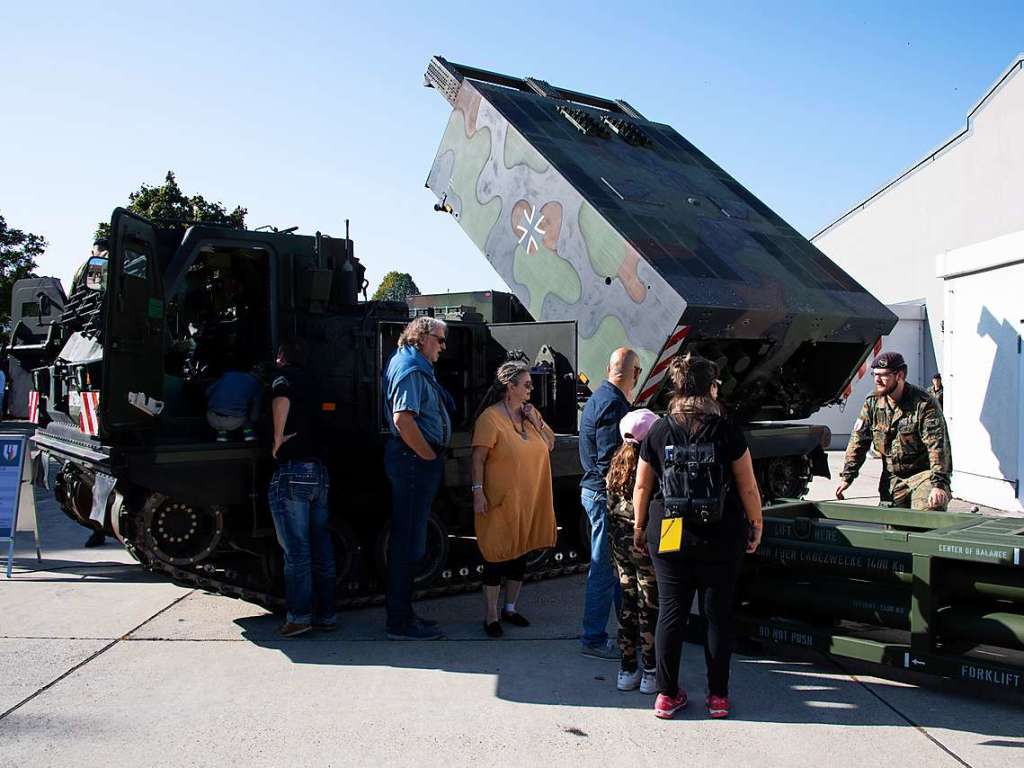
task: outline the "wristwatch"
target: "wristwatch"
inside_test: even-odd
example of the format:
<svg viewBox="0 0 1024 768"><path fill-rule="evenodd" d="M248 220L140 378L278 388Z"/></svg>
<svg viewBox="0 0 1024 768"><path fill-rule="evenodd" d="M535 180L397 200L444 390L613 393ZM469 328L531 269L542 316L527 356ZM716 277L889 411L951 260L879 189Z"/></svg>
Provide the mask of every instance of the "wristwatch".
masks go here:
<svg viewBox="0 0 1024 768"><path fill-rule="evenodd" d="M483 488L482 484L472 484L471 487L471 491L473 491L482 490Z"/></svg>

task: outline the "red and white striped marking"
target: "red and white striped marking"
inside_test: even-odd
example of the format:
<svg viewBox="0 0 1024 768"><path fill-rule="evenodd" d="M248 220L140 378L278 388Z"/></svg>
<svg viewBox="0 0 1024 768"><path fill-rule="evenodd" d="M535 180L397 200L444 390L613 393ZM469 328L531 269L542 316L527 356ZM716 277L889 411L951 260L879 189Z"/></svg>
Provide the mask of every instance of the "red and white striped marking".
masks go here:
<svg viewBox="0 0 1024 768"><path fill-rule="evenodd" d="M100 394L98 391L81 391L81 407L79 415L79 426L81 431L86 434L92 436L98 435L99 423L99 414L98 414Z"/></svg>
<svg viewBox="0 0 1024 768"><path fill-rule="evenodd" d="M679 324L675 329L665 345L658 359L644 383L644 388L634 402L635 406L642 407L646 406L648 402L659 390L665 377L667 370L672 359L678 352L691 330L690 326Z"/></svg>
<svg viewBox="0 0 1024 768"><path fill-rule="evenodd" d="M28 420L32 423L39 424L39 393L36 391L30 391L28 395Z"/></svg>
<svg viewBox="0 0 1024 768"><path fill-rule="evenodd" d="M882 338L879 336L874 345L872 351L871 356L864 361L859 368L854 379L850 381L843 393L844 399L850 398L854 382L862 380L867 373L870 362L880 354L882 349Z"/></svg>

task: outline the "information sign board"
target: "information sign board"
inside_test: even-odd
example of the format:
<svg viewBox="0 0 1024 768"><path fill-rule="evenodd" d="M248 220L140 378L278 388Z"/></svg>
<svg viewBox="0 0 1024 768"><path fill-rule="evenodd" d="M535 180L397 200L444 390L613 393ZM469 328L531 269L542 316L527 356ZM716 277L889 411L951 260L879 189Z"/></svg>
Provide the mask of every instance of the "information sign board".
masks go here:
<svg viewBox="0 0 1024 768"><path fill-rule="evenodd" d="M8 543L6 574L10 579L12 572L14 545L26 449L26 438L20 435L0 434L0 544Z"/></svg>

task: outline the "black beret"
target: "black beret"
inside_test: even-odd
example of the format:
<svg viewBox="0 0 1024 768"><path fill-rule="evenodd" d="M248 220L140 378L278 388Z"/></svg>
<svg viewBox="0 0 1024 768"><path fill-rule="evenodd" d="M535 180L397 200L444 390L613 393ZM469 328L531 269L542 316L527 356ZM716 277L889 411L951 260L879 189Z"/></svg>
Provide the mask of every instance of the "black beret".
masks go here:
<svg viewBox="0 0 1024 768"><path fill-rule="evenodd" d="M874 370L885 370L896 371L907 367L903 356L897 352L883 352L872 361L870 367Z"/></svg>

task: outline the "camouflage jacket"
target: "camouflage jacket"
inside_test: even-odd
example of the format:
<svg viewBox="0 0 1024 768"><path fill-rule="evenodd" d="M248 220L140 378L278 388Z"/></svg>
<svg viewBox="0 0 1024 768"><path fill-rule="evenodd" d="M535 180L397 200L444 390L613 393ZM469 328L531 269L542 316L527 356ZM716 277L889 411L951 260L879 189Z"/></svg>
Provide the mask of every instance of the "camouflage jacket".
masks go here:
<svg viewBox="0 0 1024 768"><path fill-rule="evenodd" d="M949 492L952 463L948 431L941 409L929 393L913 385L906 384L903 396L895 408L890 408L886 399L869 395L861 410L850 437L841 477L849 482L856 478L870 444L882 456L886 469L892 476L904 478L930 469L932 486Z"/></svg>

